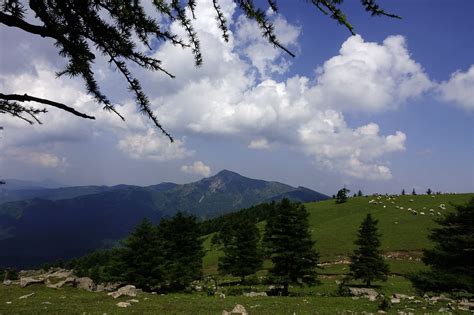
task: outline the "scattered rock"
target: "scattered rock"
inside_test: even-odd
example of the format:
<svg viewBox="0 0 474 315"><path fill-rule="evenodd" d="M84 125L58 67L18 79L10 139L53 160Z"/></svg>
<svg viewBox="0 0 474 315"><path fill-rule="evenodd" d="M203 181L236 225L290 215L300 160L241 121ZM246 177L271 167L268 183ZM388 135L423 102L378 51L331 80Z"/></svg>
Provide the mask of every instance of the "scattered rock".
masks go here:
<svg viewBox="0 0 474 315"><path fill-rule="evenodd" d="M382 311L384 310L380 310L376 313L379 314L385 314L388 312Z"/></svg>
<svg viewBox="0 0 474 315"><path fill-rule="evenodd" d="M219 296L220 299L225 299L226 297L224 293L220 293Z"/></svg>
<svg viewBox="0 0 474 315"><path fill-rule="evenodd" d="M12 281L10 280L4 280L3 283L3 285L8 286L12 284Z"/></svg>
<svg viewBox="0 0 474 315"><path fill-rule="evenodd" d="M123 287L114 292L108 293L108 295L113 297L114 299L119 297L123 295L128 295L126 296L134 297L137 295L136 291L136 287L132 285L127 285Z"/></svg>
<svg viewBox="0 0 474 315"><path fill-rule="evenodd" d="M91 279L87 277L76 278L75 284L76 288L82 289L90 292L96 290L96 288L97 288L92 279Z"/></svg>
<svg viewBox="0 0 474 315"><path fill-rule="evenodd" d="M391 298L390 301L392 304L397 304L401 302L401 300L397 298Z"/></svg>
<svg viewBox="0 0 474 315"><path fill-rule="evenodd" d="M128 302L118 302L116 305L119 307L125 308L130 306L132 305Z"/></svg>
<svg viewBox="0 0 474 315"><path fill-rule="evenodd" d="M249 297L260 297L258 296L266 297L267 295L267 293L265 292L251 292L247 293L244 293L244 296Z"/></svg>
<svg viewBox="0 0 474 315"><path fill-rule="evenodd" d="M11 301L7 301L6 304L12 304L12 302Z"/></svg>
<svg viewBox="0 0 474 315"><path fill-rule="evenodd" d="M128 300L128 302L133 303L137 303L140 301L136 299L130 299L132 300Z"/></svg>
<svg viewBox="0 0 474 315"><path fill-rule="evenodd" d="M370 298L371 296L376 297L378 296L378 292L373 289L367 288L361 288L349 287L349 288L351 295L356 296L365 296Z"/></svg>
<svg viewBox="0 0 474 315"><path fill-rule="evenodd" d="M412 296L409 296L404 294L396 293L392 295L394 296L393 297L401 300L403 299L407 299L412 300L416 297Z"/></svg>
<svg viewBox="0 0 474 315"><path fill-rule="evenodd" d="M64 280L60 281L56 283L51 283L48 278L45 282L47 287L52 288L61 288L66 285L74 285L76 278L74 277L69 277Z"/></svg>
<svg viewBox="0 0 474 315"><path fill-rule="evenodd" d="M34 295L36 294L34 292L26 295L22 295L24 296L19 297L19 299L25 299Z"/></svg>
<svg viewBox="0 0 474 315"><path fill-rule="evenodd" d="M20 279L20 287L24 288L25 287L31 284L40 283L44 283L45 279L46 278L40 277L36 278L30 277L23 277L21 278Z"/></svg>
<svg viewBox="0 0 474 315"><path fill-rule="evenodd" d="M50 305L53 303L46 301L44 302L43 302L40 304Z"/></svg>
<svg viewBox="0 0 474 315"><path fill-rule="evenodd" d="M229 312L225 310L222 313L222 315L248 315L248 313L245 308L245 307L239 304L236 304L232 311Z"/></svg>

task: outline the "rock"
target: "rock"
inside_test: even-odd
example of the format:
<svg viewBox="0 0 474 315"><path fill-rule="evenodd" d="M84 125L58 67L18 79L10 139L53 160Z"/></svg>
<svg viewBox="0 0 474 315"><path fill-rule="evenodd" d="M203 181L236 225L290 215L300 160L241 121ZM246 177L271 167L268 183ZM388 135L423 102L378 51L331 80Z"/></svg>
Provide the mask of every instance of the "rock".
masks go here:
<svg viewBox="0 0 474 315"><path fill-rule="evenodd" d="M121 283L102 283L96 286L96 292L111 292L115 291L120 287Z"/></svg>
<svg viewBox="0 0 474 315"><path fill-rule="evenodd" d="M60 269L59 270L48 272L45 276L49 279L53 278L62 279L68 278L73 276L73 272L72 270Z"/></svg>
<svg viewBox="0 0 474 315"><path fill-rule="evenodd" d="M20 279L20 287L24 288L25 287L31 284L40 283L44 283L45 279L46 278L40 277L35 278L31 277L23 277L21 278Z"/></svg>
<svg viewBox="0 0 474 315"><path fill-rule="evenodd" d="M87 277L80 277L82 278L77 278L75 282L75 287L81 289L85 290L90 292L96 290L96 286L93 281L93 280Z"/></svg>
<svg viewBox="0 0 474 315"><path fill-rule="evenodd" d="M225 299L226 297L224 293L220 293L219 296L220 299Z"/></svg>
<svg viewBox="0 0 474 315"><path fill-rule="evenodd" d="M119 307L125 308L130 306L132 305L128 302L118 302L116 305Z"/></svg>
<svg viewBox="0 0 474 315"><path fill-rule="evenodd" d="M66 279L53 284L47 279L45 282L47 287L52 288L61 288L66 285L68 284L72 285L75 283L76 279L75 277L68 277Z"/></svg>
<svg viewBox="0 0 474 315"><path fill-rule="evenodd" d="M50 305L53 303L46 301L44 302L40 303L46 305Z"/></svg>
<svg viewBox="0 0 474 315"><path fill-rule="evenodd" d="M379 314L385 314L388 312L382 311L384 310L380 310L376 313Z"/></svg>
<svg viewBox="0 0 474 315"><path fill-rule="evenodd" d="M8 304L12 304L12 302L10 301L8 301L4 303Z"/></svg>
<svg viewBox="0 0 474 315"><path fill-rule="evenodd" d="M12 284L12 281L10 280L4 280L3 283L3 285L8 286Z"/></svg>
<svg viewBox="0 0 474 315"><path fill-rule="evenodd" d="M391 298L390 301L392 304L397 304L401 302L401 300L397 298Z"/></svg>
<svg viewBox="0 0 474 315"><path fill-rule="evenodd" d="M239 304L236 304L232 311L229 312L225 310L222 313L222 315L248 315L248 313L245 308L245 307Z"/></svg>
<svg viewBox="0 0 474 315"><path fill-rule="evenodd" d="M108 293L108 295L113 297L114 299L119 297L123 295L128 295L126 296L134 297L137 295L136 292L136 287L132 285L127 285L125 286L120 288L116 291L114 292Z"/></svg>
<svg viewBox="0 0 474 315"><path fill-rule="evenodd" d="M412 296L409 296L404 294L396 293L392 295L394 296L393 297L401 300L403 299L407 299L412 300L416 297Z"/></svg>
<svg viewBox="0 0 474 315"><path fill-rule="evenodd" d="M133 303L139 303L139 300L135 299L130 299L132 300L128 300L128 302Z"/></svg>
<svg viewBox="0 0 474 315"><path fill-rule="evenodd" d="M265 292L251 292L247 293L244 293L244 296L249 297L260 297L258 296L266 297L267 295L267 293Z"/></svg>
<svg viewBox="0 0 474 315"><path fill-rule="evenodd" d="M377 300L377 297L375 296L370 296L368 297L369 301L373 301L372 302Z"/></svg>
<svg viewBox="0 0 474 315"><path fill-rule="evenodd" d="M36 294L34 292L26 295L22 295L24 296L19 297L19 299L25 299L34 295Z"/></svg>
<svg viewBox="0 0 474 315"><path fill-rule="evenodd" d="M361 288L349 287L349 288L351 295L356 296L365 296L370 298L371 296L376 297L378 296L378 292L373 289L367 288Z"/></svg>

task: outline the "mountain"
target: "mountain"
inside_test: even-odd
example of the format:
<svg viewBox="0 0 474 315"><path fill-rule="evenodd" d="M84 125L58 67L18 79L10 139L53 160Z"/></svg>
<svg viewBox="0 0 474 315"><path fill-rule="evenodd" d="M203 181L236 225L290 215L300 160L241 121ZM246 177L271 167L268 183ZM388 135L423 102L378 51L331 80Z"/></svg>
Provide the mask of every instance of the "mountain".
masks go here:
<svg viewBox="0 0 474 315"><path fill-rule="evenodd" d="M180 211L194 214L202 219L213 217L264 202L286 198L303 202L323 200L329 198L322 194L303 187L296 188L285 184L248 178L231 171L223 170L216 175L191 183L182 185L167 183L143 187L126 185L109 186L86 186L49 189L0 190L0 266L28 267L58 259L67 259L84 254L95 249L113 246L128 234L139 221L145 217L149 218L154 222L158 222L161 217L172 215Z"/></svg>

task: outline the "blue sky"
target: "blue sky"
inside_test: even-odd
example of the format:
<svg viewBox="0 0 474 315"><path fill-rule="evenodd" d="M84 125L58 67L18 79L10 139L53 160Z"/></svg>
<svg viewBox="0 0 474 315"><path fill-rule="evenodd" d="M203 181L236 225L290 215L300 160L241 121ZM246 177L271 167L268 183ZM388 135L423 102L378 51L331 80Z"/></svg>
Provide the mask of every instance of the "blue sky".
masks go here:
<svg viewBox="0 0 474 315"><path fill-rule="evenodd" d="M13 45L2 45L0 63L0 90L12 93L30 93L73 105L97 116L96 122L90 122L53 110L43 116L44 125L31 127L3 115L0 120L5 129L0 140L0 175L5 178L36 179L51 178L66 184L153 184L165 181L185 183L229 169L250 177L279 181L331 194L344 185L355 191L372 192L400 192L402 188L424 192L429 187L434 191L474 192L474 21L470 16L474 10L474 2L469 0L443 1L379 1L382 7L401 16L402 20L369 16L356 1L346 1L343 7L358 36L351 37L349 31L323 15L305 1L279 1L280 14L272 15L279 38L298 55L292 58L261 40L255 25L242 17L229 0L220 2L231 24L232 38L230 43L222 43L207 0L198 3L198 20L194 22L202 43L204 66L194 69L190 53L166 44L159 45L150 53L163 60L163 65L178 76L174 79L132 68L142 80L160 120L178 141L171 146L136 110L122 79L100 57L96 66L101 85L128 117L125 123L102 111L86 94L81 80L54 79L54 74L64 63L49 41L35 38L18 30L0 27L0 39ZM178 26L171 24L171 30L182 33Z"/></svg>

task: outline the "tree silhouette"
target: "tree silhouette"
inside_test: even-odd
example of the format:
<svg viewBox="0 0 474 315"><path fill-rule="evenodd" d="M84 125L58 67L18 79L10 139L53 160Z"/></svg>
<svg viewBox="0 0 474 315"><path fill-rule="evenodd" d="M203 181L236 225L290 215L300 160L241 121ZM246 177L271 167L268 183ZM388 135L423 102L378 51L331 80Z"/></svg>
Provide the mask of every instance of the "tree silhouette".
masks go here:
<svg viewBox="0 0 474 315"><path fill-rule="evenodd" d="M424 263L430 267L431 270L412 275L410 277L415 287L423 291L442 291L465 290L469 292L474 292L474 199L473 197L466 205L459 205L455 207L456 211L437 221L439 227L432 230L429 237L434 243L434 247L430 249L425 249L422 259Z"/></svg>
<svg viewBox="0 0 474 315"><path fill-rule="evenodd" d="M389 268L381 254L379 247L380 247L380 241L379 239L380 235L377 231L377 226L378 221L372 218L371 214L367 214L367 216L362 223L358 232L358 237L355 243L358 247L350 258L351 262L350 267L350 277L354 279L360 279L364 281L368 287L370 286L372 281L377 280L385 281L389 272Z"/></svg>
<svg viewBox="0 0 474 315"><path fill-rule="evenodd" d="M277 206L274 213L267 221L264 237L264 241L267 251L270 256L273 265L269 272L271 278L277 283L283 286L283 295L288 295L288 288L291 283L312 285L317 283L317 276L316 269L319 258L319 254L315 251L314 246L315 242L312 240L308 220L309 214L303 205L292 203L286 197Z"/></svg>
<svg viewBox="0 0 474 315"><path fill-rule="evenodd" d="M0 23L5 26L18 28L30 34L54 40L60 56L67 59L67 66L56 75L60 76L81 77L85 84L87 92L106 110L113 112L123 119L116 106L101 90L92 67L97 53L106 56L110 65L117 69L127 83L129 89L134 95L138 109L152 121L157 128L173 142L173 137L164 129L151 109L151 103L139 81L129 70L130 64L152 71L162 72L172 78L175 76L162 67L161 61L137 49L143 44L151 50L150 43L152 39L191 49L197 67L203 63L199 39L193 25L196 4L195 0L150 1L157 12L157 16L149 16L140 1L132 0L113 1L105 0L86 1L68 0L30 0L26 8L20 0L1 1L0 12ZM86 119L96 119L92 116L81 112L70 106L29 94L8 94L0 93L0 114L9 114L30 123L42 123L37 116L46 112L46 108L37 108L24 105L25 102L33 102L57 108ZM256 6L253 0L233 0L239 9L250 19L256 21L261 30L261 35L274 46L283 50L293 57L295 55L282 45L274 32L274 28L265 9ZM343 0L311 0L311 4L344 26L354 35L354 29L340 8ZM224 41L229 41L228 23L217 0L213 0L212 4ZM373 16L386 16L400 18L381 9L374 0L361 0L361 5ZM187 34L187 41L168 31L168 25L174 21L178 21ZM276 0L268 0L267 3L273 11L278 12ZM33 13L38 24L34 24L25 18L27 13Z"/></svg>

